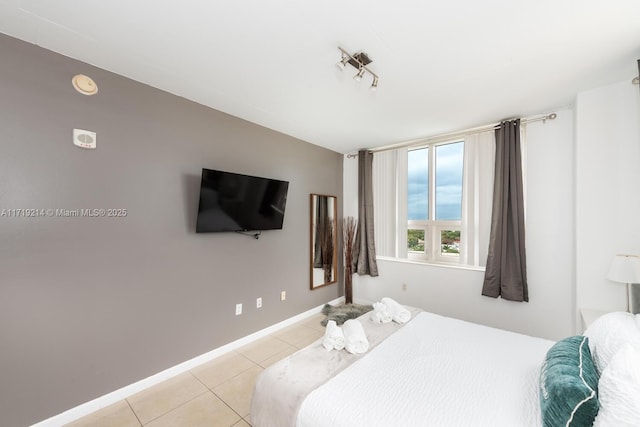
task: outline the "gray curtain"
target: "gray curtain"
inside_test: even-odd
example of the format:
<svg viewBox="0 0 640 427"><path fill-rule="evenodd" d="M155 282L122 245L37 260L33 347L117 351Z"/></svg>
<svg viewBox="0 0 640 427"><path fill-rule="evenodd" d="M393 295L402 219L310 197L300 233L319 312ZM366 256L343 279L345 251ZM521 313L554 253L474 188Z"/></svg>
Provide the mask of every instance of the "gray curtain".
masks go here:
<svg viewBox="0 0 640 427"><path fill-rule="evenodd" d="M378 269L376 259L374 236L373 192L372 187L372 173L373 153L362 149L358 154L358 219L357 230L354 243L353 256L353 270L360 275L378 276Z"/></svg>
<svg viewBox="0 0 640 427"><path fill-rule="evenodd" d="M526 266L524 217L523 186L520 139L520 119L502 122L499 128L495 130L496 142L496 156L493 203L489 248L482 291L482 295L496 298L500 296L504 299L515 301L528 301L528 292Z"/></svg>

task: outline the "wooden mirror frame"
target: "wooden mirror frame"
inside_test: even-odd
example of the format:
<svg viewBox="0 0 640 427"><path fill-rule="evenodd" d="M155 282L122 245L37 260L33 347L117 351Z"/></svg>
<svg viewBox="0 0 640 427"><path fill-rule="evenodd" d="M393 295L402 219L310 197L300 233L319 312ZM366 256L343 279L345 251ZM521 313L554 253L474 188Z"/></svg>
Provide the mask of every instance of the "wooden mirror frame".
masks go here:
<svg viewBox="0 0 640 427"><path fill-rule="evenodd" d="M310 289L312 290L338 282L338 261L337 256L338 250L337 217L337 197L335 196L316 194L310 194Z"/></svg>

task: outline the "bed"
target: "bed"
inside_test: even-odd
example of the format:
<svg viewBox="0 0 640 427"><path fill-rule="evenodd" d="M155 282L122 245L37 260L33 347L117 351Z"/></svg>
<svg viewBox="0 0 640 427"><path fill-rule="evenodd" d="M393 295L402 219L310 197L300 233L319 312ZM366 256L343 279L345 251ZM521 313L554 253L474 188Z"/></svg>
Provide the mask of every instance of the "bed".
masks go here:
<svg viewBox="0 0 640 427"><path fill-rule="evenodd" d="M631 427L640 425L640 338L640 316L624 312L610 313L595 321L583 335L572 336L556 342L462 321L407 307L411 313L411 320L406 323L375 324L367 313L359 318L370 344L365 354L351 354L346 351L325 350L321 339L266 369L257 379L251 406L251 419L253 427L285 427L432 426L551 427L562 426Z"/></svg>
<svg viewBox="0 0 640 427"><path fill-rule="evenodd" d="M343 351L326 351L318 341L265 370L257 380L251 411L252 423L255 427L318 426L466 426L541 426L538 379L541 362L554 342L475 324L410 308L412 319L405 324L390 323L381 325L370 322L367 313L359 318L369 338L370 348L364 355L353 355Z"/></svg>

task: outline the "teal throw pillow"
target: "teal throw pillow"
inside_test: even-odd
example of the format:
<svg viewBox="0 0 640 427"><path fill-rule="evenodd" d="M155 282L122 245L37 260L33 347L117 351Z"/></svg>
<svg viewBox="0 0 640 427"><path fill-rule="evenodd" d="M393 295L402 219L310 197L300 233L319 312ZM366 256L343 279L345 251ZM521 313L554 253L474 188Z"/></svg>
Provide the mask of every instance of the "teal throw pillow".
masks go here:
<svg viewBox="0 0 640 427"><path fill-rule="evenodd" d="M588 343L588 336L573 336L562 340L553 345L548 351L540 373L540 398L543 427L583 427L592 425L599 409L599 404L597 396L597 388L599 378L592 359Z"/></svg>

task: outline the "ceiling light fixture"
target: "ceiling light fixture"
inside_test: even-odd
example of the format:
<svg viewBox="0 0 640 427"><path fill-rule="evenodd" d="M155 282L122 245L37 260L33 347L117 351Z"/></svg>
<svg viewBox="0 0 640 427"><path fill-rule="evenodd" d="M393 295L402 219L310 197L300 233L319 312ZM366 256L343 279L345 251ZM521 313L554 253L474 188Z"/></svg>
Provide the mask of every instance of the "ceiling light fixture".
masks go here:
<svg viewBox="0 0 640 427"><path fill-rule="evenodd" d="M344 49L338 46L339 51L341 52L342 58L337 64L340 69L344 69L348 63L349 64L359 71L357 73L354 77L354 80L359 81L364 77L365 73L369 73L372 77L372 83L370 89L374 92L378 87L379 77L366 66L373 61L363 52L359 52L353 55L349 53Z"/></svg>
<svg viewBox="0 0 640 427"><path fill-rule="evenodd" d="M82 74L77 74L72 79L72 84L75 89L80 93L84 95L90 96L96 94L98 90L97 84L91 78L87 76Z"/></svg>

